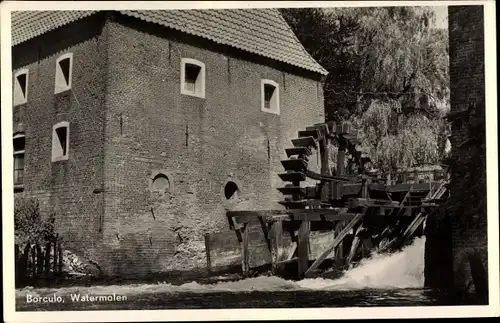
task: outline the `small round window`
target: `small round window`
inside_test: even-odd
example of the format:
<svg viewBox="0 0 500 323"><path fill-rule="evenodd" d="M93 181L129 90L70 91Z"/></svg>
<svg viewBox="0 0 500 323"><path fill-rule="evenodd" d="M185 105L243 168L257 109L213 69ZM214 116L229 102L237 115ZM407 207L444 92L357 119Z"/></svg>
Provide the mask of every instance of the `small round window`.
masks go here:
<svg viewBox="0 0 500 323"><path fill-rule="evenodd" d="M232 198L239 189L236 183L235 183L231 181L227 183L224 188L224 194L226 198L228 200Z"/></svg>
<svg viewBox="0 0 500 323"><path fill-rule="evenodd" d="M153 180L153 189L156 191L161 191L165 192L165 191L169 190L170 186L170 182L168 178L168 177L163 174L159 174L155 176Z"/></svg>

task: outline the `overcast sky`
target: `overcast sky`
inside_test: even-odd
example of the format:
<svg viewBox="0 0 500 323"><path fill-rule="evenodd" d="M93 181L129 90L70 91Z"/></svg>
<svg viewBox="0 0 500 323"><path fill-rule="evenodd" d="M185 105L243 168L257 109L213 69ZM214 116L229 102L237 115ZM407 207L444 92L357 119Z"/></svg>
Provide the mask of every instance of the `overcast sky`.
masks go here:
<svg viewBox="0 0 500 323"><path fill-rule="evenodd" d="M439 7L434 7L434 9L436 17L436 26L437 28L441 28L448 29L448 11L447 6L437 6Z"/></svg>

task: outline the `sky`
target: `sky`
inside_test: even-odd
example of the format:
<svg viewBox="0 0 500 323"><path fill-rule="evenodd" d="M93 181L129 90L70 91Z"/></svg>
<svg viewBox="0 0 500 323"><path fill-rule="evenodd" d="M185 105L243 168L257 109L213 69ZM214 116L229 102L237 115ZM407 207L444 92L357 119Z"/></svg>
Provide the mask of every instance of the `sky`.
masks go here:
<svg viewBox="0 0 500 323"><path fill-rule="evenodd" d="M436 27L439 28L448 29L448 11L447 6L441 6L437 7L433 7L436 17Z"/></svg>

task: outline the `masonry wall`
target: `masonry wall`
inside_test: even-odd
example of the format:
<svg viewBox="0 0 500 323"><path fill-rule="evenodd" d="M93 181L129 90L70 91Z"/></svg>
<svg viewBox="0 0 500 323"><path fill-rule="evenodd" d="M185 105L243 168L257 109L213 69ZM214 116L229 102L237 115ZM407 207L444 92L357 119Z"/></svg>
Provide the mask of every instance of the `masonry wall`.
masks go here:
<svg viewBox="0 0 500 323"><path fill-rule="evenodd" d="M453 282L454 287L467 292L477 292L484 302L487 295L487 281L485 286L487 263L486 178L485 121L484 60L484 26L482 6L449 6L449 34L451 101L450 119L452 123L452 134L450 139L452 147L451 160L450 196L445 211L439 220L446 226L450 226L451 235Z"/></svg>
<svg viewBox="0 0 500 323"><path fill-rule="evenodd" d="M25 152L24 189L16 193L16 197L22 196L37 198L40 202L42 212L45 216L52 212L56 215L56 228L65 242L67 248L81 254L86 254L100 237L101 231L99 224L103 209L103 195L99 193L103 186L103 148L105 80L106 70L106 34L101 15L85 19L48 33L14 47L12 53L14 72L22 68L29 68L28 100L25 105L13 107L13 133L24 132L26 140ZM68 121L70 126L69 160L52 162L52 126L61 121ZM69 52L73 52L72 90L54 95L54 88L57 57Z"/></svg>
<svg viewBox="0 0 500 323"><path fill-rule="evenodd" d="M243 54L234 55L206 47L202 41L168 31L138 26L126 18L109 22L109 38L105 143L105 207L102 255L98 261L108 275L133 276L181 270L203 270L206 266L204 234L229 229L225 212L230 209L260 209L279 208L277 201L283 198L275 188L283 185L277 174L283 170L279 160L285 159L284 148L292 146L290 140L297 136L297 131L315 123L324 121L322 86L319 81L245 59ZM182 57L198 59L206 65L206 95L203 99L180 94L180 70ZM281 115L261 112L261 82L265 78L279 83ZM151 192L151 179L159 171L168 176L170 187L164 195ZM224 187L228 181L236 182L240 191L228 201L224 195Z"/></svg>

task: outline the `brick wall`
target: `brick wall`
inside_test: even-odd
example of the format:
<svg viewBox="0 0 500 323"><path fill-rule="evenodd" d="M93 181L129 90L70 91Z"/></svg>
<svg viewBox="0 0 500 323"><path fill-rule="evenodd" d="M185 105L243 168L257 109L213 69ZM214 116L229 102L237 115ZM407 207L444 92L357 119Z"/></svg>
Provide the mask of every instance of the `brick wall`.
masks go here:
<svg viewBox="0 0 500 323"><path fill-rule="evenodd" d="M23 68L29 68L28 100L25 105L13 107L14 120L13 126L14 132L24 132L26 140L25 152L24 191L15 194L40 199L42 213L55 212L57 229L67 243L67 247L84 254L99 238L98 221L102 213L103 199L102 194L97 194L93 191L103 187L103 152L104 104L106 65L106 41L101 16L98 15L66 26L16 46L13 49L13 71ZM51 162L52 144L52 126L61 121L68 121L70 125L70 144L68 161ZM56 58L68 52L73 52L72 91L54 94Z"/></svg>
<svg viewBox="0 0 500 323"><path fill-rule="evenodd" d="M451 228L451 242L452 258L450 262L453 272L453 285L458 288L467 292L473 292L475 288L472 278L468 256L470 252L478 253L487 271L487 228L486 224L485 145L484 39L483 6L449 6L449 30L451 105L452 135L450 139L452 147L451 156L451 168L450 197L446 206L446 215L441 215L440 223L447 223ZM445 219L449 215L449 222ZM439 238L435 243L440 243Z"/></svg>
<svg viewBox="0 0 500 323"><path fill-rule="evenodd" d="M275 188L283 185L277 175L282 169L280 160L285 158L284 148L289 147L298 130L306 126L323 121L323 95L319 81L243 58L243 54L234 55L201 41L169 31L155 29L125 19L109 22L109 69L106 107L105 166L105 205L103 249L108 251L98 260L110 275L140 275L149 273L202 268L206 266L204 234L229 229L225 212L229 209L258 209L279 208L280 193ZM202 99L180 94L180 66L182 57L193 58L203 62L206 67L206 97ZM279 84L281 112L279 116L261 111L261 82L263 78L273 80ZM170 189L163 197L150 192L150 180L155 171L162 171L169 177ZM229 181L235 182L240 190L238 197L229 201L223 196L224 185Z"/></svg>

